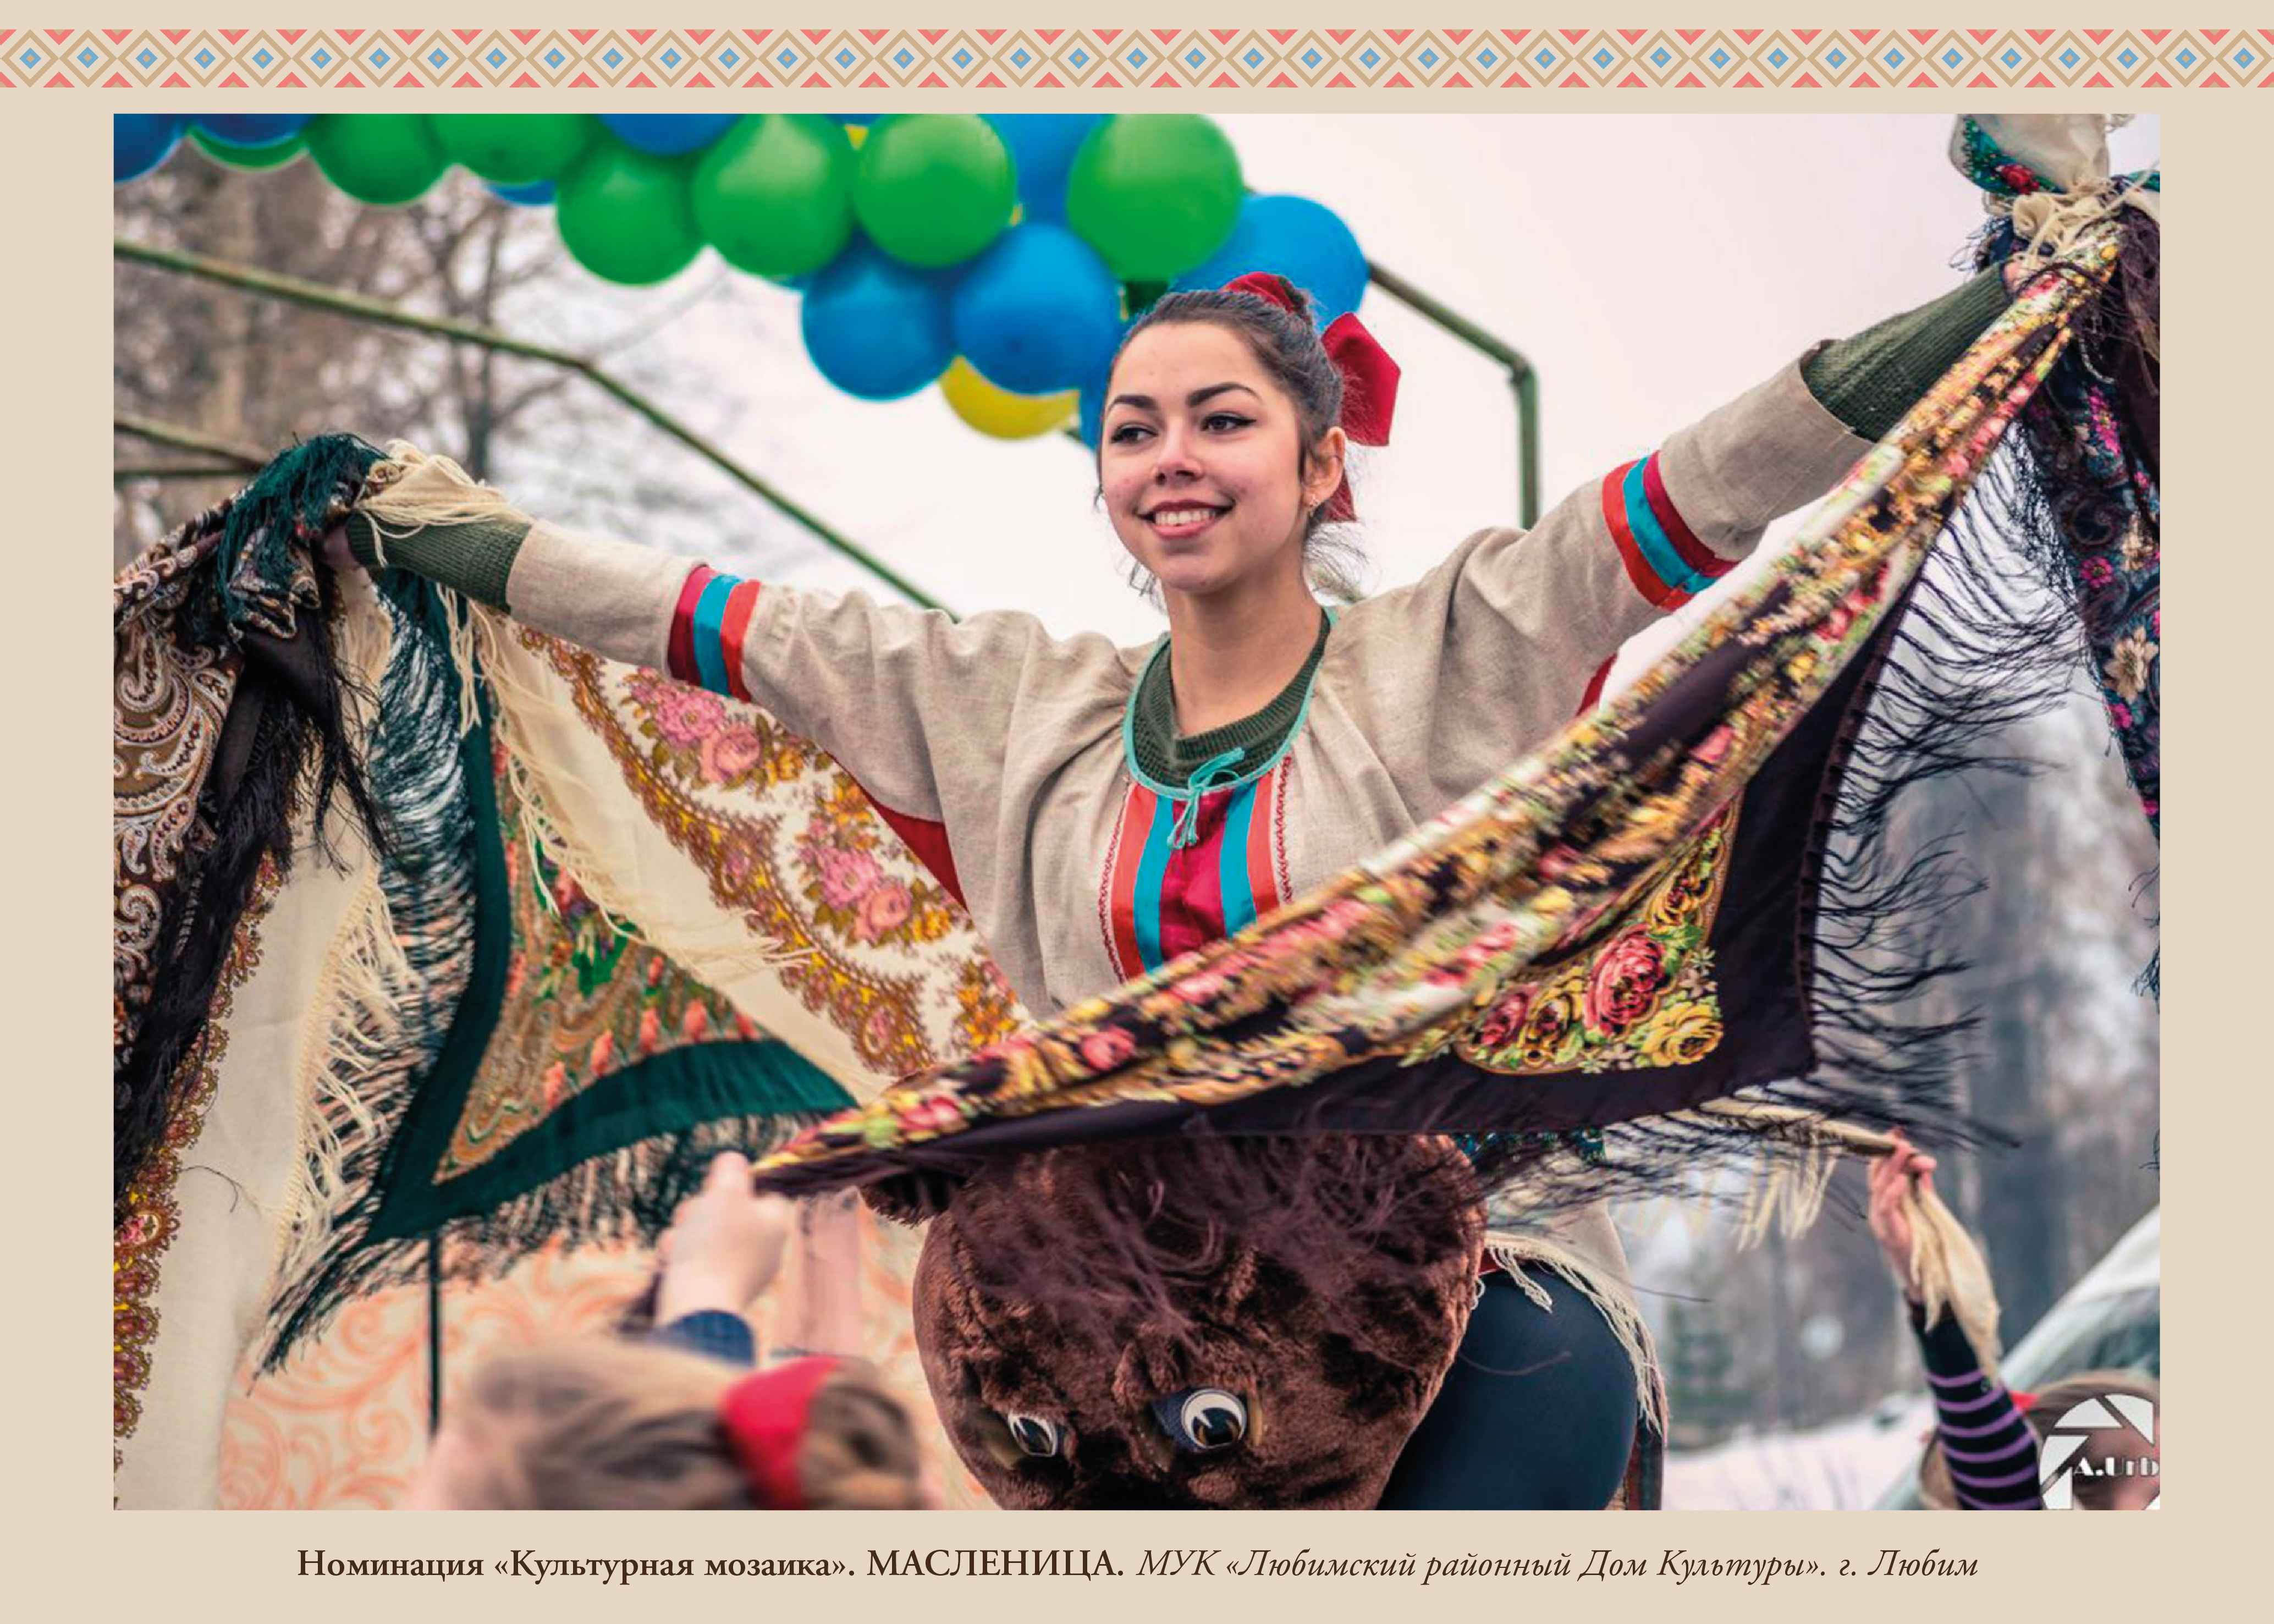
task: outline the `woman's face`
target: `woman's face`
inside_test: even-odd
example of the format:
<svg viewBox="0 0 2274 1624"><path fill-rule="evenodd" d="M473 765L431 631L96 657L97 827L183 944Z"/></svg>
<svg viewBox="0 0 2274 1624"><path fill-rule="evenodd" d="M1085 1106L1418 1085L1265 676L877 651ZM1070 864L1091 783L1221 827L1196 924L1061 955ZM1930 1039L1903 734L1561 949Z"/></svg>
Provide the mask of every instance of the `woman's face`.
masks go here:
<svg viewBox="0 0 2274 1624"><path fill-rule="evenodd" d="M1159 580L1164 591L1204 597L1284 568L1299 574L1306 515L1331 494L1341 477L1344 434L1333 428L1307 470L1301 471L1301 426L1294 403L1275 384L1243 336L1213 323L1176 322L1147 328L1124 351L1109 382L1100 452L1101 485L1116 533L1133 557Z"/></svg>

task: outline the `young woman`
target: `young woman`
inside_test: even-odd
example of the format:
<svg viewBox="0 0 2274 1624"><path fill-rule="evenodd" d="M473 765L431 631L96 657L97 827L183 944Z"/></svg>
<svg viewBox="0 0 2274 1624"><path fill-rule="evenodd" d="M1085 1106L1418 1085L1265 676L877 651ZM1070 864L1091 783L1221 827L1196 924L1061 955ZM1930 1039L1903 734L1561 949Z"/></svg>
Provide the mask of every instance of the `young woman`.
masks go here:
<svg viewBox="0 0 2274 1624"><path fill-rule="evenodd" d="M1163 297L1131 327L1110 374L1097 463L1100 497L1123 546L1157 588L1170 629L1151 649L1120 649L1097 635L1057 640L1025 613L945 614L745 582L678 559L521 519L387 537L354 520L334 556L418 571L598 652L757 702L834 756L967 907L1013 988L1037 1015L1108 989L1246 923L1395 840L1503 767L1590 702L1621 643L1730 568L1775 517L1825 492L2004 307L2007 295L1993 270L1934 303L1803 357L1644 456L1580 487L1531 531L1480 530L1420 580L1332 610L1319 602L1329 523L1354 516L1344 471L1349 440L1386 440L1397 370L1351 316L1320 335L1301 292L1270 276ZM1456 1369L1392 1481L1384 1506L1600 1507L1612 1497L1657 1389L1608 1215L1600 1208L1546 1221L1495 1214L1495 1258Z"/></svg>

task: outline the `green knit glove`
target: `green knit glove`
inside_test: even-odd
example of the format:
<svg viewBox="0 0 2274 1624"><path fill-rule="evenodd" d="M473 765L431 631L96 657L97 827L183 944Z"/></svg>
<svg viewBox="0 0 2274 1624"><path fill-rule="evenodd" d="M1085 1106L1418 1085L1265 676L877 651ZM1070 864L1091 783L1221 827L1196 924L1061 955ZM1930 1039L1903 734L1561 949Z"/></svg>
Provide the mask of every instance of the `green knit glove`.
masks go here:
<svg viewBox="0 0 2274 1624"><path fill-rule="evenodd" d="M1804 381L1819 402L1861 436L1876 440L1886 434L2011 302L2000 268L1993 266L1945 296L1824 348L1802 364Z"/></svg>
<svg viewBox="0 0 2274 1624"><path fill-rule="evenodd" d="M399 538L381 538L370 518L355 511L346 520L347 540L354 556L366 569L401 568L464 594L501 611L509 611L506 591L512 564L531 526L518 520L495 520L450 525L431 525Z"/></svg>

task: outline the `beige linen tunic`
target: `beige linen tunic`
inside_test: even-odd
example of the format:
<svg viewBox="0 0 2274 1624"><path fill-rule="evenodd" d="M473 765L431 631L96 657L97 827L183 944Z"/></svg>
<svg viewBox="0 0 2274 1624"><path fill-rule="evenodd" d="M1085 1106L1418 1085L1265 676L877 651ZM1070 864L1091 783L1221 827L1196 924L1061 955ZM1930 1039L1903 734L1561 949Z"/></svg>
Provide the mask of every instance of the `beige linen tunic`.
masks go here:
<svg viewBox="0 0 2274 1624"><path fill-rule="evenodd" d="M756 701L834 756L880 805L905 817L942 823L969 914L1013 988L1038 1016L1111 988L1138 968L1116 951L1107 903L1126 814L1137 785L1125 738L1134 686L1155 648L1120 648L1096 634L1055 639L1030 614L988 612L962 620L870 598L761 587L739 648L725 650ZM1680 598L1651 549L1638 543L1638 463L1583 485L1529 531L1490 528L1468 536L1427 575L1340 611L1314 676L1307 710L1280 752L1216 793L1269 773L1279 798L1265 838L1280 898L1299 894L1389 845L1540 743L1575 713L1592 678L1626 640ZM1692 544L1727 561L1750 552L1771 520L1826 492L1868 447L1810 394L1796 362L1665 441L1650 470ZM662 667L689 561L538 523L515 560L506 595L516 617L621 660ZM1495 1213L1495 1229L1529 1230L1536 1245L1511 1238L1506 1252L1566 1268L1631 1316L1616 1239L1601 1207L1535 1224Z"/></svg>

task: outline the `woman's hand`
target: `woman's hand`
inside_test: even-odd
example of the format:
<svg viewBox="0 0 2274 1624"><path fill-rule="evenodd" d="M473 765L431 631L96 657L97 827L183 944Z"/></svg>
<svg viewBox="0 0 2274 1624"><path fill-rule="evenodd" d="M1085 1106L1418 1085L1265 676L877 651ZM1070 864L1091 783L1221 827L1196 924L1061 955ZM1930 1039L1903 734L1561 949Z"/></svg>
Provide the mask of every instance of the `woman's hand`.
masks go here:
<svg viewBox="0 0 2274 1624"><path fill-rule="evenodd" d="M1922 1301L1911 1280L1911 1259L1914 1238L1905 1199L1915 1179L1921 1190L1931 1192L1931 1175L1937 1161L1911 1147L1899 1131L1892 1134L1894 1148L1875 1161L1869 1175L1868 1221L1908 1301Z"/></svg>
<svg viewBox="0 0 2274 1624"><path fill-rule="evenodd" d="M655 1313L656 1323L666 1325L689 1313L710 1309L741 1314L778 1274L790 1224L791 1203L779 1196L754 1192L750 1162L741 1154L728 1151L712 1160L701 1192L678 1205L671 1228L658 1243L658 1256L661 1269Z"/></svg>
<svg viewBox="0 0 2274 1624"><path fill-rule="evenodd" d="M343 521L326 532L320 545L320 554L325 563L336 571L344 573L361 569L363 566L354 554L348 539L345 522Z"/></svg>

